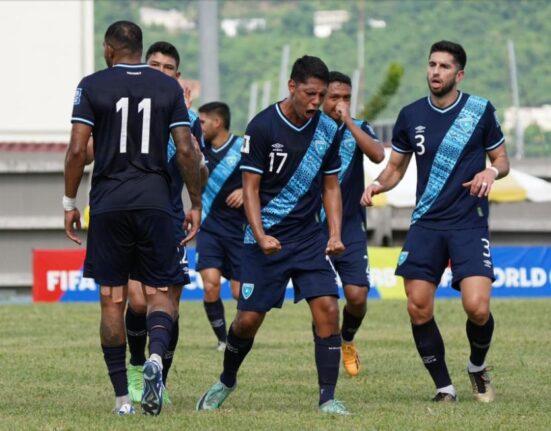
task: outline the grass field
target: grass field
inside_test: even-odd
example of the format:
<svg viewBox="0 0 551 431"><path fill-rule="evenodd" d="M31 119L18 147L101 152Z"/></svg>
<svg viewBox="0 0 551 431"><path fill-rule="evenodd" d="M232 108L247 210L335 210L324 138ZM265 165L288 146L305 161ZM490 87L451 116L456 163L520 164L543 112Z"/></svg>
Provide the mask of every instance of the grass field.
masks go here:
<svg viewBox="0 0 551 431"><path fill-rule="evenodd" d="M169 381L169 388L174 404L156 418L142 416L119 418L110 414L113 401L111 388L102 358L98 337L99 310L97 305L0 305L0 429L24 430L36 429L61 430L106 429L251 430L429 430L551 429L551 300L496 301L492 304L497 327L488 362L494 366L493 377L498 393L497 401L489 406L471 401L469 380L464 369L469 349L464 332L465 320L459 301L442 301L437 304L437 319L446 342L448 365L461 399L457 405L435 405L428 401L433 394L432 384L414 348L404 303L397 301L375 301L371 303L367 320L357 338L362 355L363 370L359 378L349 379L342 370L336 394L354 414L350 417L342 418L321 416L317 411L317 387L308 311L305 304L294 305L287 303L282 311L275 311L269 315L239 376L239 386L219 412L194 412L196 399L217 377L221 368L222 354L214 350L215 342L200 303L183 303L180 342ZM235 304L229 302L226 307L232 317Z"/></svg>

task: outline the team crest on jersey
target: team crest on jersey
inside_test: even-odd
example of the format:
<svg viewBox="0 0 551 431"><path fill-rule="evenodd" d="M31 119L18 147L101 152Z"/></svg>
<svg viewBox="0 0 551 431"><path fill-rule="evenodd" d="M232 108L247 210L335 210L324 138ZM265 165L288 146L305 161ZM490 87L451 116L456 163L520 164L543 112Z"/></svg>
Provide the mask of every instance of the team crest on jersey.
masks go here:
<svg viewBox="0 0 551 431"><path fill-rule="evenodd" d="M355 149L356 143L353 137L348 139L343 140L343 144L347 150L351 151Z"/></svg>
<svg viewBox="0 0 551 431"><path fill-rule="evenodd" d="M472 130L473 123L473 119L469 117L466 116L462 118L458 118L458 124L460 128L464 131L468 133Z"/></svg>
<svg viewBox="0 0 551 431"><path fill-rule="evenodd" d="M252 283L243 283L242 288L242 294L244 299L247 300L252 294L254 290L254 284Z"/></svg>
<svg viewBox="0 0 551 431"><path fill-rule="evenodd" d="M398 266L399 265L403 264L406 260L409 254L409 252L407 251L402 251L399 256L398 262Z"/></svg>
<svg viewBox="0 0 551 431"><path fill-rule="evenodd" d="M232 165L232 166L238 162L238 157L234 155L229 155L228 154L227 159L228 164Z"/></svg>
<svg viewBox="0 0 551 431"><path fill-rule="evenodd" d="M323 140L317 140L313 142L313 144L315 149L318 154L318 155L323 156L325 153L329 144L329 143Z"/></svg>
<svg viewBox="0 0 551 431"><path fill-rule="evenodd" d="M82 92L82 88L77 88L75 93L74 100L74 105L76 106L80 104Z"/></svg>

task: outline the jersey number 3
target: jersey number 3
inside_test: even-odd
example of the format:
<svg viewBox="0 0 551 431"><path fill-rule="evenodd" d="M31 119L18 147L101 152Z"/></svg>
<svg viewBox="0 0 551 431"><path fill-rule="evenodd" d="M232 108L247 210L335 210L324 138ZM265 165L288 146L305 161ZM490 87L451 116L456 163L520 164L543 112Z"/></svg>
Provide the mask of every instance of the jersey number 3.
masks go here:
<svg viewBox="0 0 551 431"><path fill-rule="evenodd" d="M415 143L416 147L418 148L417 155L421 156L422 155L425 153L425 145L424 147L425 140L425 136L421 134L416 134L418 135L415 135L416 142Z"/></svg>
<svg viewBox="0 0 551 431"><path fill-rule="evenodd" d="M141 149L141 154L149 154L150 123L151 117L151 98L144 98L138 105L138 113L143 112L142 134ZM129 100L128 96L118 100L116 104L116 112L122 111L122 119L120 137L120 153L127 153L127 138L128 122Z"/></svg>

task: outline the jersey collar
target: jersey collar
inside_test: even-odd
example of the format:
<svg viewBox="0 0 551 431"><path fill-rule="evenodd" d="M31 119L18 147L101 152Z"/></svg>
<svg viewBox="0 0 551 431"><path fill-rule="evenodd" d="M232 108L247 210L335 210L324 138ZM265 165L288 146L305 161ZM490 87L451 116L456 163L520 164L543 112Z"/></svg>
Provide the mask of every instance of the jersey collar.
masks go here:
<svg viewBox="0 0 551 431"><path fill-rule="evenodd" d="M232 140L234 136L233 134L230 134L227 140L221 147L217 148L217 149L212 146L212 143L211 145L211 149L213 153L218 153L220 152L229 145Z"/></svg>
<svg viewBox="0 0 551 431"><path fill-rule="evenodd" d="M279 102L275 104L275 107L276 111L280 117L288 126L294 130L299 132L305 129L310 123L313 117L308 120L302 127L298 127L296 126L287 119L281 110L279 106Z"/></svg>
<svg viewBox="0 0 551 431"><path fill-rule="evenodd" d="M140 68L149 67L149 65L145 64L130 64L121 63L113 65L113 67L130 68Z"/></svg>
<svg viewBox="0 0 551 431"><path fill-rule="evenodd" d="M447 107L442 109L437 107L432 104L430 96L431 95L427 96L427 100L430 107L437 112L441 113L445 113L448 112L454 108L458 105L462 98L463 94L460 90L458 93L459 93L457 98L454 103Z"/></svg>

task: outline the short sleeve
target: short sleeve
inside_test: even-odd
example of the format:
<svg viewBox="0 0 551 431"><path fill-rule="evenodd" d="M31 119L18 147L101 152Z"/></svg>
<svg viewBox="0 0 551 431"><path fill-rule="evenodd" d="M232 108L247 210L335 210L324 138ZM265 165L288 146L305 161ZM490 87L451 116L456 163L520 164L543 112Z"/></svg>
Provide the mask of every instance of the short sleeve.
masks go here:
<svg viewBox="0 0 551 431"><path fill-rule="evenodd" d="M75 93L72 114L71 123L81 123L89 126L94 127L95 123L95 117L91 100L89 86L85 77L78 85Z"/></svg>
<svg viewBox="0 0 551 431"><path fill-rule="evenodd" d="M364 121L360 126L362 130L366 133L372 138L376 141L380 141L375 131L370 124Z"/></svg>
<svg viewBox="0 0 551 431"><path fill-rule="evenodd" d="M339 154L339 145L341 137L339 130L335 135L333 141L328 149L324 159L322 167L322 171L324 175L332 175L336 174L340 171L341 165L341 160Z"/></svg>
<svg viewBox="0 0 551 431"><path fill-rule="evenodd" d="M245 135L243 137L243 143L241 149L241 164L240 168L242 171L246 171L263 175L267 156L268 152L269 154L270 143L266 137L265 130L254 118L247 127Z"/></svg>
<svg viewBox="0 0 551 431"><path fill-rule="evenodd" d="M486 151L490 151L495 149L504 143L505 138L502 132L500 124L498 120L496 111L493 105L489 101L485 114L484 142L484 147Z"/></svg>
<svg viewBox="0 0 551 431"><path fill-rule="evenodd" d="M170 123L169 128L171 129L175 127L185 126L190 127L191 125L189 117L187 108L185 103L184 94L182 89L179 84L175 83L173 111L170 117Z"/></svg>
<svg viewBox="0 0 551 431"><path fill-rule="evenodd" d="M413 152L408 136L407 122L405 116L403 109L399 114L396 122L393 129L392 140L392 149L400 153L404 153L405 154Z"/></svg>

